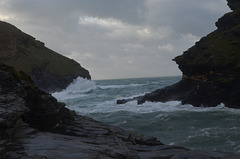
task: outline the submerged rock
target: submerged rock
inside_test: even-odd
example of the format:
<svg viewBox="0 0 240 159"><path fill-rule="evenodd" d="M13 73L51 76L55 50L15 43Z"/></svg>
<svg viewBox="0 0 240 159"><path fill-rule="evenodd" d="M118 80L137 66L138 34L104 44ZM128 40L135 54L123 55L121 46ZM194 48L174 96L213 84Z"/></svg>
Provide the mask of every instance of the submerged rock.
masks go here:
<svg viewBox="0 0 240 159"><path fill-rule="evenodd" d="M48 92L52 92L59 91L66 88L73 80L79 76L84 78L91 79L89 72L80 65L80 64L73 60L63 56L51 50L44 46L44 43L36 40L31 36L24 33L18 29L14 26L5 22L0 21L0 62L4 63L11 66L15 67L17 70L26 72L33 80L36 86L43 90Z"/></svg>
<svg viewBox="0 0 240 159"><path fill-rule="evenodd" d="M90 118L78 115L74 112L66 108L64 103L60 103L53 97L49 94L42 91L37 88L26 74L15 71L12 67L0 64L0 140L0 159L14 159L18 158L25 159L59 159L88 158L92 159L99 158L104 158L109 159L113 158L146 159L160 158L179 159L185 158L200 159L238 159L240 156L232 153L197 151L193 151L182 147L165 145L153 137L149 137L132 131L126 131L120 128L102 123L94 120Z"/></svg>
<svg viewBox="0 0 240 159"><path fill-rule="evenodd" d="M226 14L216 22L217 30L204 37L192 47L179 56L173 59L178 65L183 74L182 80L176 84L147 94L141 97L137 98L139 104L146 102L144 101L163 102L174 100L180 101L184 104L190 104L194 106L213 107L223 103L225 106L233 108L240 108L240 36L240 2L237 0L228 0L228 4L233 11ZM117 102L121 103L122 99Z"/></svg>

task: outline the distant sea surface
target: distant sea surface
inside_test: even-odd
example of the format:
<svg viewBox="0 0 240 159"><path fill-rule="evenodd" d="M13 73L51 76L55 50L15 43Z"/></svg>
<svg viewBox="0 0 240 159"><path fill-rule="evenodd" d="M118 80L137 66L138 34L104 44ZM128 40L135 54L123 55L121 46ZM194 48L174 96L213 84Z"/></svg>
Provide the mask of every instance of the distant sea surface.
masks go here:
<svg viewBox="0 0 240 159"><path fill-rule="evenodd" d="M165 144L178 145L193 149L204 150L224 151L240 153L240 110L226 108L223 104L213 108L204 108L194 107L191 105L183 105L178 101L173 101L165 103L155 103L147 102L138 106L136 101L131 102L121 105L116 105L116 100L119 99L138 96L175 83L179 81L182 77L160 77L156 78L144 78L90 81L85 79L79 78L74 81L66 90L52 94L60 101L65 102L68 108L74 110L78 113L112 125L118 126L131 131L136 131L143 134L156 137Z"/></svg>

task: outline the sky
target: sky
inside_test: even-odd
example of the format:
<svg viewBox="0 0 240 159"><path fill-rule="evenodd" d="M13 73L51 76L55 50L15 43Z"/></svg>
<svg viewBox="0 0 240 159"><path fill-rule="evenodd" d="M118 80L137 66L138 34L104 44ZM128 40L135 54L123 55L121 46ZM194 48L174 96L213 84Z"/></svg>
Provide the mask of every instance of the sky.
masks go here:
<svg viewBox="0 0 240 159"><path fill-rule="evenodd" d="M80 63L85 68L90 71L92 79L111 79L124 78L147 77L173 76L181 74L176 63L171 59L181 54L189 48L202 37L215 30L215 23L221 16L230 11L225 0L0 0L0 20L8 22L14 25L26 33L45 43L45 46Z"/></svg>

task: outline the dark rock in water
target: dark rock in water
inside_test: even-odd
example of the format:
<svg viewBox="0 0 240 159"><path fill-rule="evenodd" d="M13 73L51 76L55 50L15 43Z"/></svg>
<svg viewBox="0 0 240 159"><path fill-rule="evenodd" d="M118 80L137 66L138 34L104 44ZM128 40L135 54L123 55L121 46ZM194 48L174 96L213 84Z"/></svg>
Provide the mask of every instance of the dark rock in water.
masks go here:
<svg viewBox="0 0 240 159"><path fill-rule="evenodd" d="M84 78L91 79L89 72L80 65L80 64L73 60L63 56L45 47L43 43L28 35L23 32L12 25L5 22L0 21L0 62L4 63L11 66L15 67L17 70L26 72L33 80L36 86L43 90L48 92L52 92L59 91L66 88L71 82L79 76Z"/></svg>
<svg viewBox="0 0 240 159"><path fill-rule="evenodd" d="M233 108L240 108L240 36L240 2L237 0L228 0L228 4L233 11L224 15L215 25L219 28L205 37L204 37L192 47L179 56L173 59L178 65L183 74L182 80L176 84L147 94L142 97L136 98L139 104L146 102L144 101L163 102L174 100L178 100L185 104L191 104L194 106L214 107L221 103L225 104L225 106ZM117 102L120 103L121 99Z"/></svg>
<svg viewBox="0 0 240 159"><path fill-rule="evenodd" d="M12 67L0 64L0 152L0 159L14 159L18 158L25 159L51 159L94 158L101 158L112 159L110 158L143 159L163 158L176 159L188 158L197 159L238 159L240 156L232 153L197 151L192 151L183 147L164 145L155 138L142 135L135 132L126 131L120 128L99 122L87 117L81 116L66 108L64 103L60 103L53 97L49 94L42 91L35 87L30 78L24 73L15 71Z"/></svg>
<svg viewBox="0 0 240 159"><path fill-rule="evenodd" d="M227 106L233 108L239 108L238 102L239 103L240 102L239 93L239 89L237 89L233 92L230 92L232 88L231 86L216 85L211 82L207 82L197 81L189 79L184 79L179 82L173 85L166 87L167 88L157 90L151 93L149 93L138 99L138 104L141 104L147 101L156 102L178 101L181 101L183 105L184 104L192 104L193 106L202 107L213 107L223 103ZM240 88L235 82L235 88L239 88Z"/></svg>
<svg viewBox="0 0 240 159"><path fill-rule="evenodd" d="M138 97L126 99L121 99L117 100L117 104L124 104L131 101L138 100L142 98L142 96L140 96Z"/></svg>

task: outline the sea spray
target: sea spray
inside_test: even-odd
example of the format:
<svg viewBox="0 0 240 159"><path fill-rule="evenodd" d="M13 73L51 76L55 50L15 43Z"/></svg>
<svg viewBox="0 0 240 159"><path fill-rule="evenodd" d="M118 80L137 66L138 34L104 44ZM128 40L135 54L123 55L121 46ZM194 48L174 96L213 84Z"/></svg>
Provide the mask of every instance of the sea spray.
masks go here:
<svg viewBox="0 0 240 159"><path fill-rule="evenodd" d="M69 108L74 110L80 114L88 116L100 121L121 127L125 129L137 131L144 134L156 137L164 143L184 146L190 148L204 150L210 150L227 151L240 153L240 143L239 139L240 135L240 110L226 108L222 103L217 107L208 108L194 107L191 105L183 105L178 101L172 101L164 103L155 103L147 102L138 106L136 100L122 105L116 105L116 100L119 99L129 97L135 97L178 82L182 77L160 77L158 78L144 78L112 80L89 81L81 78L79 78L64 91L52 94L61 101L65 102Z"/></svg>
<svg viewBox="0 0 240 159"><path fill-rule="evenodd" d="M84 93L86 93L92 90L97 88L96 83L93 81L87 79L81 78L83 77L79 77L75 79L67 88L60 92L56 92L51 95L55 96L57 99L62 100L71 99L80 97L81 96L85 96Z"/></svg>

